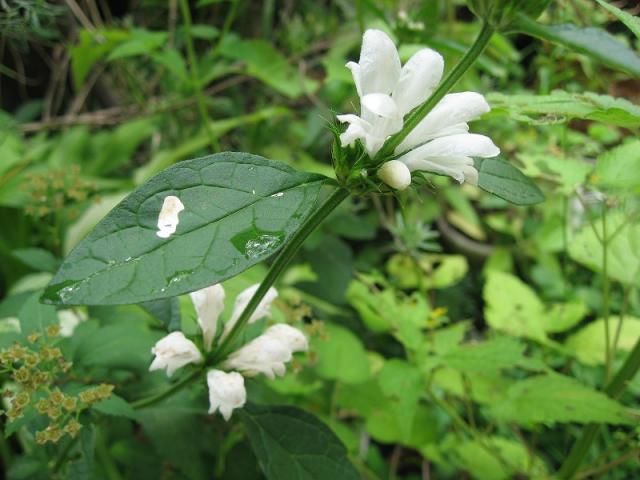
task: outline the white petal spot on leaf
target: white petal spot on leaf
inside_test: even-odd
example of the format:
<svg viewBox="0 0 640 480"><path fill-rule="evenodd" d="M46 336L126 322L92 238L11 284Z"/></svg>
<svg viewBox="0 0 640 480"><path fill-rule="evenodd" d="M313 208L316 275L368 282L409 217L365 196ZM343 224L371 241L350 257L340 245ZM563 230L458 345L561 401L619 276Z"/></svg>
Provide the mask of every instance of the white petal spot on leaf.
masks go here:
<svg viewBox="0 0 640 480"><path fill-rule="evenodd" d="M174 232L175 234L179 221L179 213L185 209L183 204L177 196L168 196L164 198L163 205L159 214L157 225L158 229L157 236L161 238L169 238Z"/></svg>

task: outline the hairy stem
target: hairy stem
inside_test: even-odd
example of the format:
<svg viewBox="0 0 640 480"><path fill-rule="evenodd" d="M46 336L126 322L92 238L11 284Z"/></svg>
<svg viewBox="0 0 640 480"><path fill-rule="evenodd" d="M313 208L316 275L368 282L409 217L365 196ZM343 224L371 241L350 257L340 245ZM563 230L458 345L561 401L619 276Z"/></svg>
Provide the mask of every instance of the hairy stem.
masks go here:
<svg viewBox="0 0 640 480"><path fill-rule="evenodd" d="M266 293L286 267L304 241L337 206L349 196L349 191L338 187L296 232L282 250L270 268L264 279L238 319L236 323L222 342L213 359L214 364L220 362L227 356L234 341L244 327Z"/></svg>
<svg viewBox="0 0 640 480"><path fill-rule="evenodd" d="M385 143L383 147L377 155L377 159L382 159L392 155L395 149L420 122L438 103L455 85L462 76L471 66L485 49L495 30L488 23L484 23L482 29L479 34L474 43L443 81L439 85L427 101L411 112L405 121L402 130L389 138Z"/></svg>

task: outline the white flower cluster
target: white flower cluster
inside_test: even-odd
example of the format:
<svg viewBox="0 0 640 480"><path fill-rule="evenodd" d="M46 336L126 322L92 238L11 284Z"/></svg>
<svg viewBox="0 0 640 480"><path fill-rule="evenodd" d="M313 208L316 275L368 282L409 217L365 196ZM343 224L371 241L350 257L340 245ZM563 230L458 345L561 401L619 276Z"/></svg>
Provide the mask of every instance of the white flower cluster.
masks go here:
<svg viewBox="0 0 640 480"><path fill-rule="evenodd" d="M346 66L351 70L360 100L361 110L360 116L349 114L337 116L338 121L349 124L347 130L340 136L342 147L352 145L357 140L361 140L368 155L373 158L379 151L388 137L400 131L406 115L429 98L442 78L444 63L441 54L426 48L418 51L402 66L394 43L384 32L377 30L367 30L364 34L359 63L349 62ZM446 95L416 126L394 151L396 159L385 163L378 171L378 177L393 189L403 190L410 185L412 171L425 171L450 176L459 182L477 184L478 176L472 157L495 157L501 152L487 136L469 133L468 122L489 111L490 107L482 95L474 92L460 92Z"/></svg>
<svg viewBox="0 0 640 480"><path fill-rule="evenodd" d="M230 355L221 367L228 371L213 369L208 371L207 378L210 405L209 414L219 410L225 420L229 419L234 409L242 407L246 401L246 392L243 375L250 376L262 373L271 378L284 375L286 363L292 359L293 353L306 351L308 347L307 337L299 330L286 324L277 324L268 328L263 334L249 342ZM194 342L186 338L182 332L176 331L159 340L151 350L155 357L148 370L165 370L170 377L178 369L190 363L198 364L204 361L204 357ZM217 284L190 294L202 333L205 352L210 351L218 331L218 322L224 309L225 292L221 285ZM256 284L240 293L236 299L231 316L222 329L221 339L225 339L260 285ZM271 287L248 321L252 323L270 315L271 304L277 296L277 290Z"/></svg>

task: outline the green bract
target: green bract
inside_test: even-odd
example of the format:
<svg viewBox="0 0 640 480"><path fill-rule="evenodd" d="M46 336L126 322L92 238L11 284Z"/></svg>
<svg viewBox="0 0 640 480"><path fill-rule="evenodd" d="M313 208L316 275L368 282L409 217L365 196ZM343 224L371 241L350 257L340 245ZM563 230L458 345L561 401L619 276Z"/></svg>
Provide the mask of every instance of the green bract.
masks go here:
<svg viewBox="0 0 640 480"><path fill-rule="evenodd" d="M241 272L277 252L312 212L321 186L326 180L325 176L298 172L281 163L246 153L222 153L179 163L154 177L131 194L109 213L101 222L68 256L43 295L45 302L61 304L112 304L135 303L178 295L219 282ZM177 232L164 240L156 235L158 218L164 199L169 196L179 197L185 208L180 214Z"/></svg>

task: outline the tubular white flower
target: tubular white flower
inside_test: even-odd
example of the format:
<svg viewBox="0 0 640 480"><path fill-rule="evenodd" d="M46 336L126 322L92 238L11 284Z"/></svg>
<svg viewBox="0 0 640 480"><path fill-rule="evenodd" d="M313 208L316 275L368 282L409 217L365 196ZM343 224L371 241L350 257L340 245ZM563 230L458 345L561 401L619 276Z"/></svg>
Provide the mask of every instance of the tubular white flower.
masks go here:
<svg viewBox="0 0 640 480"><path fill-rule="evenodd" d="M225 363L225 368L238 370L248 375L253 375L261 373L272 379L285 374L285 364L291 360L294 352L306 351L308 347L307 339L302 332L290 326L284 324L280 324L271 327L263 334L245 345L235 352L231 354Z"/></svg>
<svg viewBox="0 0 640 480"><path fill-rule="evenodd" d="M226 372L214 369L207 372L207 382L209 393L209 397L210 407L208 413L211 414L219 410L224 419L228 421L231 416L234 409L244 406L246 399L246 392L243 376L236 372Z"/></svg>
<svg viewBox="0 0 640 480"><path fill-rule="evenodd" d="M384 32L377 30L367 30L364 35L359 63L350 62L346 65L352 72L361 104L361 115L338 115L338 121L350 124L340 137L342 146L352 145L358 139L362 141L368 154L373 157L380 149L387 138L401 130L404 116L428 99L441 80L444 64L442 57L435 51L428 49L419 50L401 69L398 54L391 40ZM498 155L500 151L487 136L469 134L469 122L488 112L490 108L483 96L474 92L460 92L446 95L435 107L407 136L395 150L396 160L405 164L410 171L424 171L451 176L459 182L477 184L478 176L472 157L488 158ZM408 186L406 175L395 163L388 162L378 170L378 176L391 187L400 190Z"/></svg>
<svg viewBox="0 0 640 480"><path fill-rule="evenodd" d="M151 351L156 356L148 369L151 371L162 369L166 369L167 376L171 377L176 370L190 363L198 363L202 361L203 357L195 344L186 338L182 332L176 331L164 337L155 344Z"/></svg>
<svg viewBox="0 0 640 480"><path fill-rule="evenodd" d="M411 173L406 164L398 160L392 160L384 163L377 172L378 177L385 183L396 190L405 190L411 183Z"/></svg>
<svg viewBox="0 0 640 480"><path fill-rule="evenodd" d="M218 320L224 309L225 290L219 283L211 286L191 293L190 296L196 310L198 323L202 331L205 350L209 351L216 333Z"/></svg>
<svg viewBox="0 0 640 480"><path fill-rule="evenodd" d="M255 293L259 287L259 284L255 284L240 293L236 298L233 311L229 320L225 325L223 336L226 336L231 330ZM262 318L270 316L272 302L277 298L278 294L277 290L271 286L249 319L248 323L251 324Z"/></svg>

